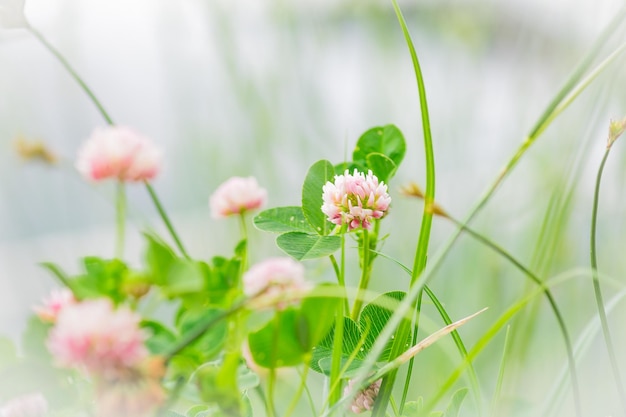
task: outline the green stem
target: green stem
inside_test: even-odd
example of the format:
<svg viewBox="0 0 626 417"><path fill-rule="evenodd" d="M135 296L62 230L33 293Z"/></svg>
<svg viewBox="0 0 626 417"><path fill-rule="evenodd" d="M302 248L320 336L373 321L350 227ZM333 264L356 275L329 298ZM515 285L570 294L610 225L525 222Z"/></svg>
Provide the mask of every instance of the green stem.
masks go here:
<svg viewBox="0 0 626 417"><path fill-rule="evenodd" d="M125 235L125 226L126 204L126 200L125 185L123 181L118 181L116 186L117 190L116 203L116 243L115 254L116 258L121 259L123 258Z"/></svg>
<svg viewBox="0 0 626 417"><path fill-rule="evenodd" d="M274 417L276 411L274 399L275 392L276 376L276 366L277 361L275 349L272 349L271 352L270 362L273 366L269 369L268 384L268 401L270 412L269 417ZM273 338L273 346L278 346L278 336L280 328L280 314L277 314L274 319L274 330L272 340Z"/></svg>
<svg viewBox="0 0 626 417"><path fill-rule="evenodd" d="M607 349L616 386L622 407L626 416L626 397L623 384L619 370L605 308L598 275L597 249L596 246L597 222L598 207L601 179L604 167L609 155L611 148L610 143L606 150L598 171L595 186L591 224L590 249L592 274L592 278L596 302L598 310L605 343Z"/></svg>
<svg viewBox="0 0 626 417"><path fill-rule="evenodd" d="M432 208L435 197L435 167L434 154L425 86L419 61L403 15L396 0L392 0L392 4L406 41L412 59L419 95L425 154L426 176L426 184L424 196L424 205L420 230L414 262L413 273L410 284L410 289L414 286L425 268L430 238L433 214ZM376 400L372 416L377 417L384 416L391 394L397 373L397 371L393 371L383 378L379 394ZM403 345L410 332L410 323L405 320L401 320L396 337L392 346L390 357L393 358L399 355L404 349ZM418 306L415 298L411 304L414 309Z"/></svg>
<svg viewBox="0 0 626 417"><path fill-rule="evenodd" d="M249 302L255 298L255 295L235 305L229 310L224 311L218 315L213 317L205 323L201 322L195 326L192 330L185 334L185 337L177 343L164 355L166 362L185 348L200 338L207 331L212 327L221 321L226 319L243 309Z"/></svg>
<svg viewBox="0 0 626 417"><path fill-rule="evenodd" d="M240 225L242 237L244 243L243 252L241 256L240 275L238 281L237 281L241 287L243 280L243 275L247 269L248 257L248 238L247 227L246 223L245 214L242 212L239 217L240 221Z"/></svg>
<svg viewBox="0 0 626 417"><path fill-rule="evenodd" d="M89 97L108 124L112 125L114 124L108 113L92 91L88 86L64 57L41 33L28 24L27 29L34 37L38 39L47 50L55 57Z"/></svg>
<svg viewBox="0 0 626 417"><path fill-rule="evenodd" d="M300 376L301 380L297 390L291 403L285 413L285 417L290 417L294 411L303 392L306 385L306 381L308 374L309 366L305 364L303 371Z"/></svg>
<svg viewBox="0 0 626 417"><path fill-rule="evenodd" d="M421 289L438 269L446 256L462 232L460 227L445 241L432 259L427 270L422 275L420 281L413 286L388 322L365 360L361 369L354 377L357 381L364 381L374 366L376 359L385 348L387 339L395 332L397 326L404 320L404 316L411 308ZM561 104L560 111L564 110L563 104L568 104L572 101L565 101L565 96L582 91L589 83L577 84L579 80L603 46L606 39L616 31L626 13L626 7L622 7L593 46L591 51L570 77L568 81L558 93L553 101ZM542 129L535 129L531 131L535 136L523 143L520 149L507 164L501 173L470 210L463 223L468 224L478 213L490 198L509 172L516 164L518 160L529 146L540 134L545 128L545 123L547 119L553 120L552 114L557 111L556 106L550 105L541 115L537 124ZM600 66L605 69L608 65L604 63ZM613 54L611 59L616 58Z"/></svg>
<svg viewBox="0 0 626 417"><path fill-rule="evenodd" d="M363 229L362 234L362 247L361 254L362 272L351 316L354 321L357 321L362 307L364 294L369 284L370 274L371 269L369 259L370 248L369 247L369 233L367 229Z"/></svg>
<svg viewBox="0 0 626 417"><path fill-rule="evenodd" d="M318 415L313 398L311 393L307 384L305 384L304 387L304 391L308 401L313 417L319 416ZM297 372L300 374L300 371Z"/></svg>
<svg viewBox="0 0 626 417"><path fill-rule="evenodd" d="M27 30L57 59L70 75L74 79L96 107L101 115L105 120L107 124L111 125L115 124L109 114L90 88L78 74L65 58L41 33L28 24ZM155 192L149 182L143 181L160 215L182 254L187 258L189 257L183 247L181 242L158 199Z"/></svg>
<svg viewBox="0 0 626 417"><path fill-rule="evenodd" d="M330 377L330 381L329 381L331 389L329 395L329 400L328 402L331 407L341 398L341 384L340 380L341 374L341 362L343 350L344 317L345 312L342 307L336 317L333 338L332 357Z"/></svg>
<svg viewBox="0 0 626 417"><path fill-rule="evenodd" d="M329 257L336 275L337 277L338 283L341 287L345 289L345 280L337 261L333 254L332 253ZM344 296L344 307L345 311L349 311L349 305L347 297ZM343 260L343 255L342 258Z"/></svg>
<svg viewBox="0 0 626 417"><path fill-rule="evenodd" d="M171 236L174 240L176 245L181 253L185 258L190 259L190 257L183 246L182 242L174 228L156 193L152 186L148 181L144 181L145 186L157 210L168 230Z"/></svg>
<svg viewBox="0 0 626 417"><path fill-rule="evenodd" d="M491 406L491 411L490 415L493 417L497 417L498 406L498 402L500 395L503 383L507 357L510 339L509 337L510 333L510 324L506 330L503 351L495 390Z"/></svg>
<svg viewBox="0 0 626 417"><path fill-rule="evenodd" d="M542 280L503 248L494 242L470 228L466 225L448 215L444 216L462 230L478 241L490 248L506 259L543 290L543 291L556 319L565 344L569 371L571 380L573 397L576 411L578 417L582 417L582 410L580 402L580 390L576 368L576 362L574 356L572 343L565 321L552 293L543 280Z"/></svg>
<svg viewBox="0 0 626 417"><path fill-rule="evenodd" d="M402 414L407 397L410 386L411 377L413 369L415 356L410 358L408 365L408 367L402 394L401 401L399 408L399 414ZM423 291L420 292L417 298L417 302L415 312L415 326L412 337L412 341L411 346L415 345L418 341L418 336L419 324L421 313L421 307L423 295Z"/></svg>

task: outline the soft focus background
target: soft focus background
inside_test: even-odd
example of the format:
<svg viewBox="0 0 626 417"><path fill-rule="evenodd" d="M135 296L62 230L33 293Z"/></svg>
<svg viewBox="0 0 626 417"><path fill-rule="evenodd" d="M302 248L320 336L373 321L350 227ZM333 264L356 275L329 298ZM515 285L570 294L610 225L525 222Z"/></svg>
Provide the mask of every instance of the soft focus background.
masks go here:
<svg viewBox="0 0 626 417"><path fill-rule="evenodd" d="M337 162L349 155L359 135L372 126L394 123L406 134L408 155L392 185L393 211L382 227L390 234L383 251L411 266L422 203L402 198L397 188L408 181L425 182L419 106L410 58L390 2L354 0L289 2L282 0L27 0L26 13L30 21L59 49L93 89L117 124L131 125L157 141L165 151L165 169L154 185L194 257L229 254L238 238L237 222L211 220L207 205L209 194L227 177L255 175L269 191L270 206L299 204L300 186L309 165L322 158ZM437 200L454 216L462 218L517 148L548 103L624 1L564 0L547 2L536 0L401 1L421 61L429 100L437 167ZM103 120L90 101L49 52L24 30L0 31L0 333L18 337L33 304L58 283L36 264L41 261L55 261L69 271L79 271L78 259L86 255L113 256L113 189L111 184L87 185L72 169L77 147ZM594 179L603 152L609 119L626 117L626 75L624 58L617 61L545 132L472 225L501 244L545 279L566 272L572 277L554 289L575 343L597 316L589 271L589 227ZM545 404L557 405L551 415L573 415L567 379L563 406L552 391L566 362L562 338L544 299L539 299L511 322L512 342L498 415L537 416ZM532 288L524 276L488 249L464 236L449 254L431 285L455 320L487 306L491 309L460 331L470 347L507 308ZM626 264L623 252L626 242L626 146L618 141L607 165L601 195L598 236L600 269L605 277L605 300L623 296ZM579 358L585 415L604 416L618 413L619 407L604 347L596 326ZM460 361L448 339L418 356L412 397L432 395ZM143 186L130 187L131 225L128 229L128 260L139 266L142 254L141 229L163 230ZM493 395L504 338L502 333L476 361L486 402ZM43 141L62 161L55 167L21 160L14 148L17 137ZM400 269L380 258L372 281L375 288L384 291L407 288L407 278ZM622 301L609 315L623 372L626 376L626 309ZM269 235L253 234L253 261L278 253ZM431 254L454 229L442 219L435 219ZM332 279L327 262L306 263L314 279ZM605 45L602 58L626 40L624 26ZM439 327L436 312L427 305L424 312Z"/></svg>

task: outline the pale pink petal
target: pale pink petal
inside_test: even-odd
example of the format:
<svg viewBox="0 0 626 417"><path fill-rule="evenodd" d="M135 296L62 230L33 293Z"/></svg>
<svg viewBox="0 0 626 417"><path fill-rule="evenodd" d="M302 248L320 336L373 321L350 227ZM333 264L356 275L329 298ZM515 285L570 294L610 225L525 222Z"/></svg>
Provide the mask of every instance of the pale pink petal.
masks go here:
<svg viewBox="0 0 626 417"><path fill-rule="evenodd" d="M241 177L233 177L228 180L219 186L217 190L212 194L209 201L212 217L219 218L240 214L244 212L261 208L265 203L267 196L266 190L260 187L254 177L243 178Z"/></svg>
<svg viewBox="0 0 626 417"><path fill-rule="evenodd" d="M153 179L158 173L160 169L162 156L161 151L147 138L130 128L121 126L109 126L95 129L91 136L83 145L79 151L76 163L76 168L85 178L95 181L112 178L122 181L141 181Z"/></svg>

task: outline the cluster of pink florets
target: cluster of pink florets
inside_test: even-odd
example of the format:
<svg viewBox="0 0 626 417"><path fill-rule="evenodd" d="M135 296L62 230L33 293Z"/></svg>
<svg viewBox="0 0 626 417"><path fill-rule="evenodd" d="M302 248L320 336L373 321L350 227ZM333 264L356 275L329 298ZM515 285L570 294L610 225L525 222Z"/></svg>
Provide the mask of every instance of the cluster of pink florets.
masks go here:
<svg viewBox="0 0 626 417"><path fill-rule="evenodd" d="M97 128L79 151L76 168L85 178L95 181L112 178L127 182L150 180L156 176L160 170L162 154L159 148L154 145L151 140L130 128L121 126L109 126L102 128Z"/></svg>
<svg viewBox="0 0 626 417"><path fill-rule="evenodd" d="M344 174L336 176L334 182L327 182L323 187L323 199L322 212L327 215L330 222L340 226L346 224L349 230L361 228L370 229L373 220L382 218L389 207L391 199L387 191L387 186L374 175L371 170L365 175L356 169L352 175L347 169Z"/></svg>
<svg viewBox="0 0 626 417"><path fill-rule="evenodd" d="M94 299L65 305L56 318L56 322L49 335L48 342L48 348L57 361L59 365L83 369L94 376L109 378L122 374L129 368L135 367L149 355L144 343L146 336L139 327L140 316L126 307L115 308L109 299Z"/></svg>

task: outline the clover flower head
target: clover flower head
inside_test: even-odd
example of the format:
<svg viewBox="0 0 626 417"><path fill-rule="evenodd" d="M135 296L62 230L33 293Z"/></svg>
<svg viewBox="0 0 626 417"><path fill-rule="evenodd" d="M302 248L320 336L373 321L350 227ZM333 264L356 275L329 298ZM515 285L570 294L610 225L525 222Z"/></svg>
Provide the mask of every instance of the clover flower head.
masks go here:
<svg viewBox="0 0 626 417"><path fill-rule="evenodd" d="M97 181L112 178L127 182L135 182L153 179L159 172L161 165L162 154L160 149L153 144L151 140L128 127L118 126L110 126L102 128L97 128L79 150L76 166L77 170L86 178L93 181Z"/></svg>
<svg viewBox="0 0 626 417"><path fill-rule="evenodd" d="M24 13L24 6L25 0L0 0L0 28L12 29L15 28L25 28L29 26Z"/></svg>
<svg viewBox="0 0 626 417"><path fill-rule="evenodd" d="M40 393L31 393L14 398L4 403L2 407L0 407L0 417L44 417L48 411L48 403L44 396Z"/></svg>
<svg viewBox="0 0 626 417"><path fill-rule="evenodd" d="M321 208L322 212L327 215L329 221L339 226L347 224L350 231L358 228L371 229L373 219L381 219L390 206L391 199L387 191L387 186L374 175L371 170L365 175L355 169L352 175L347 169L343 175L335 176L334 182L328 181L323 187L323 204Z"/></svg>
<svg viewBox="0 0 626 417"><path fill-rule="evenodd" d="M45 322L54 323L63 308L69 305L75 304L77 301L72 292L66 288L52 290L50 294L42 300L42 304L32 307L38 317Z"/></svg>
<svg viewBox="0 0 626 417"><path fill-rule="evenodd" d="M383 380L379 379L358 393L353 400L349 408L353 413L358 414L372 410L377 396L379 392L382 381ZM344 395L348 395L354 388L354 381L350 380L344 391Z"/></svg>
<svg viewBox="0 0 626 417"><path fill-rule="evenodd" d="M111 377L125 372L130 368L136 365L147 357L148 352L144 344L145 335L139 327L140 316L124 306L116 310L109 299L94 299L67 306L61 310L55 325L50 332L47 344L49 350L59 365L84 369L90 374L103 377Z"/></svg>
<svg viewBox="0 0 626 417"><path fill-rule="evenodd" d="M165 371L162 360L156 357L152 357L145 361L139 366L131 369L115 378L97 381L95 392L96 417L145 417L154 416L156 411L164 402L166 398L165 392L159 381Z"/></svg>
<svg viewBox="0 0 626 417"><path fill-rule="evenodd" d="M253 177L244 178L240 177L232 177L220 185L214 193L210 196L209 204L213 218L222 218L243 213L247 211L258 209L264 205L267 197L267 191L259 186L257 180Z"/></svg>
<svg viewBox="0 0 626 417"><path fill-rule="evenodd" d="M275 303L278 309L284 309L289 302L285 299L291 294L308 290L309 286L304 277L305 273L304 268L301 264L289 258L283 257L277 257L268 259L255 265L243 275L243 287L245 295L252 296L262 294L264 298L270 302Z"/></svg>

